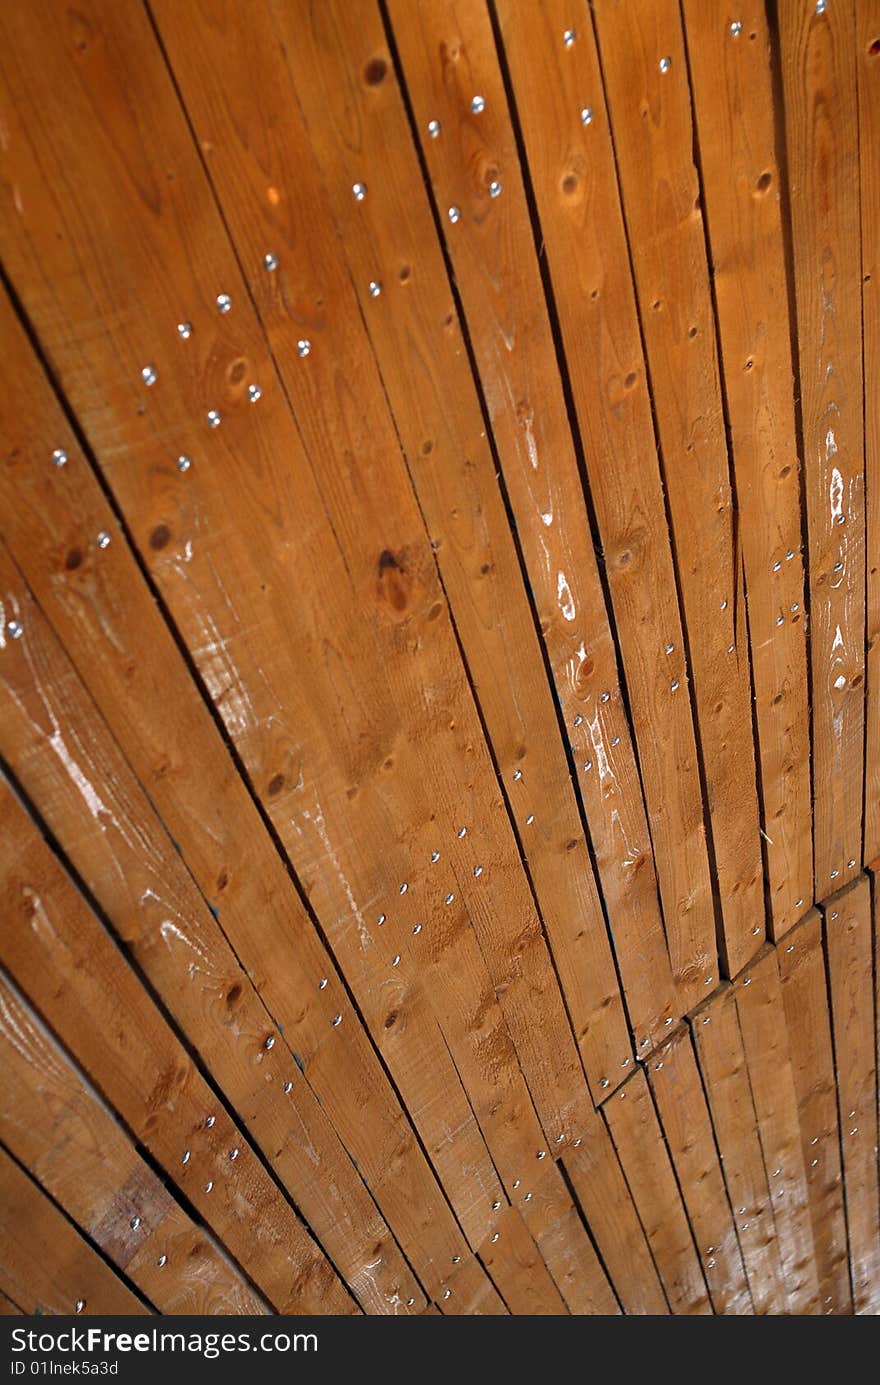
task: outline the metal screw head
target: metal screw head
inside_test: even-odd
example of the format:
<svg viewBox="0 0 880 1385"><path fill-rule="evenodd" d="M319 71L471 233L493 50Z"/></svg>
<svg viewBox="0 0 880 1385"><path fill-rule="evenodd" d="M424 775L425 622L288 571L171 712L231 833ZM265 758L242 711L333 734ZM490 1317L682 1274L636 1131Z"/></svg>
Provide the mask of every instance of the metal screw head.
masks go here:
<svg viewBox="0 0 880 1385"><path fill-rule="evenodd" d="M603 703L607 703L610 699L610 693L608 691L601 693L600 700Z"/></svg>
<svg viewBox="0 0 880 1385"><path fill-rule="evenodd" d="M209 1180L204 1186L205 1193L210 1193L214 1187L213 1180Z"/></svg>
<svg viewBox="0 0 880 1385"><path fill-rule="evenodd" d="M461 214L460 209L456 206L450 206L448 210L448 217L451 224L456 224L460 219Z"/></svg>
<svg viewBox="0 0 880 1385"><path fill-rule="evenodd" d="M484 869L482 865L476 865L474 869L473 873L476 878L479 878L482 874Z"/></svg>
<svg viewBox="0 0 880 1385"><path fill-rule="evenodd" d="M369 293L372 298L378 298L382 292L382 284L380 281L372 280L369 284Z"/></svg>
<svg viewBox="0 0 880 1385"><path fill-rule="evenodd" d="M319 985L319 990L322 991L327 988L328 982L328 978L325 977L320 980Z"/></svg>
<svg viewBox="0 0 880 1385"><path fill-rule="evenodd" d="M751 984L751 978L746 978L743 982L743 986L747 986Z"/></svg>
<svg viewBox="0 0 880 1385"><path fill-rule="evenodd" d="M268 252L264 255L263 262L264 268L269 272L273 272L278 269L279 261L277 255L272 252Z"/></svg>
<svg viewBox="0 0 880 1385"><path fill-rule="evenodd" d="M496 1232L491 1237L491 1243L496 1243L499 1239L500 1233Z"/></svg>
<svg viewBox="0 0 880 1385"><path fill-rule="evenodd" d="M816 0L815 11L818 15L825 13L827 6L827 0Z"/></svg>
<svg viewBox="0 0 880 1385"><path fill-rule="evenodd" d="M454 893L449 892L445 899L445 904L448 906L454 901L455 897Z"/></svg>
<svg viewBox="0 0 880 1385"><path fill-rule="evenodd" d="M188 322L181 322L177 324L177 331L180 337L184 340L188 340L193 331L192 324Z"/></svg>
<svg viewBox="0 0 880 1385"><path fill-rule="evenodd" d="M75 1303L75 1310L76 1314L81 1314L84 1310L86 1306L86 1301L83 1299L77 1299Z"/></svg>
<svg viewBox="0 0 880 1385"><path fill-rule="evenodd" d="M396 967L399 965L401 958L399 954L398 954L392 959L391 963L392 967Z"/></svg>
<svg viewBox="0 0 880 1385"><path fill-rule="evenodd" d="M141 370L141 378L146 386L151 387L156 382L157 376L157 370L151 365L146 365Z"/></svg>
<svg viewBox="0 0 880 1385"><path fill-rule="evenodd" d="M185 454L181 454L177 459L177 468L182 474L188 471L192 465L191 458Z"/></svg>
<svg viewBox="0 0 880 1385"><path fill-rule="evenodd" d="M227 313L231 310L232 302L230 295L225 293L217 294L215 301L217 309L223 314Z"/></svg>
<svg viewBox="0 0 880 1385"><path fill-rule="evenodd" d="M778 572L781 568L781 561L776 561L773 565L773 572Z"/></svg>
<svg viewBox="0 0 880 1385"><path fill-rule="evenodd" d="M600 1080L600 1085L603 1089L608 1087L610 1084L610 1079L604 1078Z"/></svg>
<svg viewBox="0 0 880 1385"><path fill-rule="evenodd" d="M742 23L739 21L735 21L730 24L730 30L731 36L735 38L739 36L742 31Z"/></svg>
<svg viewBox="0 0 880 1385"><path fill-rule="evenodd" d="M412 931L413 935L418 935L422 930L422 924L418 923L412 926Z"/></svg>
<svg viewBox="0 0 880 1385"><path fill-rule="evenodd" d="M500 1200L497 1200L492 1203L492 1210L496 1211L500 1210L502 1204Z"/></svg>
<svg viewBox="0 0 880 1385"><path fill-rule="evenodd" d="M673 1021L672 1017L667 1017L664 1022L665 1025L668 1026L672 1025Z"/></svg>
<svg viewBox="0 0 880 1385"><path fill-rule="evenodd" d="M262 393L260 385L252 384L248 388L247 394L249 402L254 403L260 399Z"/></svg>
<svg viewBox="0 0 880 1385"><path fill-rule="evenodd" d="M452 1291L448 1288L446 1288L443 1293L443 1299L450 1299Z"/></svg>
<svg viewBox="0 0 880 1385"><path fill-rule="evenodd" d="M222 421L222 414L217 410L213 409L208 411L207 416L207 420L211 428L215 428L219 426Z"/></svg>
<svg viewBox="0 0 880 1385"><path fill-rule="evenodd" d="M440 852L435 850L431 855L431 862L435 863L439 861L441 855Z"/></svg>
<svg viewBox="0 0 880 1385"><path fill-rule="evenodd" d="M159 1268L164 1267L167 1263L167 1255L163 1254L157 1259L156 1263Z"/></svg>
<svg viewBox="0 0 880 1385"><path fill-rule="evenodd" d="M587 760L584 764L583 768L585 772L589 772L592 767L592 760Z"/></svg>
<svg viewBox="0 0 880 1385"><path fill-rule="evenodd" d="M110 534L106 531L100 531L97 537L97 544L100 549L105 550L109 545L111 541Z"/></svg>
<svg viewBox="0 0 880 1385"><path fill-rule="evenodd" d="M358 181L352 185L352 193L356 201L360 202L363 201L366 195L367 189L366 185L362 182Z"/></svg>
<svg viewBox="0 0 880 1385"><path fill-rule="evenodd" d="M671 68L672 62L671 57L667 56L661 58L658 65L661 73L666 74Z"/></svg>
<svg viewBox="0 0 880 1385"><path fill-rule="evenodd" d="M457 835L459 839L463 839L467 834L467 826L463 826L457 831Z"/></svg>
<svg viewBox="0 0 880 1385"><path fill-rule="evenodd" d="M386 920L386 915L383 913L377 917L377 924L380 926L384 924Z"/></svg>
<svg viewBox="0 0 880 1385"><path fill-rule="evenodd" d="M191 1156L191 1152L188 1150L186 1150L183 1155L181 1161L182 1164L185 1165L190 1161Z"/></svg>
<svg viewBox="0 0 880 1385"><path fill-rule="evenodd" d="M575 29L566 29L563 34L563 43L565 48L571 48L575 42L577 37Z"/></svg>
<svg viewBox="0 0 880 1385"><path fill-rule="evenodd" d="M141 1218L135 1214L130 1220L130 1226L132 1230L136 1230L140 1227L141 1223Z"/></svg>
<svg viewBox="0 0 880 1385"><path fill-rule="evenodd" d="M536 1157L539 1161L546 1157L546 1151L542 1150L537 1152Z"/></svg>
<svg viewBox="0 0 880 1385"><path fill-rule="evenodd" d="M479 95L476 95L471 99L470 108L473 114L481 114L485 108L485 100L483 96Z"/></svg>
<svg viewBox="0 0 880 1385"><path fill-rule="evenodd" d="M229 1157L230 1161L235 1161L239 1155L239 1151L238 1147L233 1147L229 1152Z"/></svg>
<svg viewBox="0 0 880 1385"><path fill-rule="evenodd" d="M213 1115L211 1115L206 1118L205 1123L205 1128L211 1128L215 1125L216 1117Z"/></svg>
<svg viewBox="0 0 880 1385"><path fill-rule="evenodd" d="M411 1297L407 1299L407 1306L413 1306L415 1302L414 1298Z"/></svg>
<svg viewBox="0 0 880 1385"><path fill-rule="evenodd" d="M526 819L526 825L532 825L535 820L534 814L529 814Z"/></svg>
<svg viewBox="0 0 880 1385"><path fill-rule="evenodd" d="M580 116L582 125L586 126L591 124L593 120L593 112L591 108L585 107L581 109Z"/></svg>
<svg viewBox="0 0 880 1385"><path fill-rule="evenodd" d="M274 1047L275 1043L275 1037L271 1035L265 1039L264 1043L264 1047L266 1050L270 1050Z"/></svg>
<svg viewBox="0 0 880 1385"><path fill-rule="evenodd" d="M309 339L301 339L297 341L297 353L300 358L305 358L310 354L311 348L311 343Z"/></svg>
<svg viewBox="0 0 880 1385"><path fill-rule="evenodd" d="M720 608L723 612L723 610L727 609L728 605L727 599L723 599L720 604Z"/></svg>
<svg viewBox="0 0 880 1385"><path fill-rule="evenodd" d="M333 1017L332 1022L333 1027L338 1027L342 1020L342 1016L343 1015L339 1014Z"/></svg>
<svg viewBox="0 0 880 1385"><path fill-rule="evenodd" d="M457 1264L461 1262L461 1256L459 1255L451 1257L451 1261L453 1264Z"/></svg>
<svg viewBox="0 0 880 1385"><path fill-rule="evenodd" d="M676 679L671 682L671 690L674 692L680 687L679 680Z"/></svg>
<svg viewBox="0 0 880 1385"><path fill-rule="evenodd" d="M283 1086L283 1090L285 1094L289 1094L292 1090L292 1082L288 1080L284 1082Z"/></svg>
<svg viewBox="0 0 880 1385"><path fill-rule="evenodd" d="M399 887L399 894L401 895L405 894L408 890L408 883L403 881Z"/></svg>
<svg viewBox="0 0 880 1385"><path fill-rule="evenodd" d="M784 622L784 617L781 615L779 615L776 620L777 627L781 627Z"/></svg>
<svg viewBox="0 0 880 1385"><path fill-rule="evenodd" d="M60 447L52 451L52 461L55 466L60 468L66 465L68 458L66 451Z"/></svg>
<svg viewBox="0 0 880 1385"><path fill-rule="evenodd" d="M610 743L612 748L616 747L620 741L620 736L613 736Z"/></svg>
<svg viewBox="0 0 880 1385"><path fill-rule="evenodd" d="M432 119L428 122L427 129L430 138L435 139L440 135L442 127L440 121L436 119Z"/></svg>
<svg viewBox="0 0 880 1385"><path fill-rule="evenodd" d="M12 619L7 624L7 632L10 638L16 640L22 637L23 631L23 627L19 621Z"/></svg>
<svg viewBox="0 0 880 1385"><path fill-rule="evenodd" d="M674 650L674 646L672 643L668 643L665 647L665 653L670 656Z"/></svg>
<svg viewBox="0 0 880 1385"><path fill-rule="evenodd" d="M729 645L727 650L728 654L732 654L735 650L735 646L736 645L733 644Z"/></svg>
<svg viewBox="0 0 880 1385"><path fill-rule="evenodd" d="M583 716L579 714L575 716L575 717L573 722L574 726L578 726L582 724L583 720Z"/></svg>
<svg viewBox="0 0 880 1385"><path fill-rule="evenodd" d="M794 550L790 549L786 553L786 560L791 560L795 557Z"/></svg>
<svg viewBox="0 0 880 1385"><path fill-rule="evenodd" d="M836 879L839 875L839 870L836 869L831 871L831 879Z"/></svg>
<svg viewBox="0 0 880 1385"><path fill-rule="evenodd" d="M795 901L795 907L802 907L804 902L803 898L800 898Z"/></svg>
<svg viewBox="0 0 880 1385"><path fill-rule="evenodd" d="M856 863L855 859L850 859L847 864L849 869L852 869L856 867Z"/></svg>
<svg viewBox="0 0 880 1385"><path fill-rule="evenodd" d="M491 198L497 198L501 193L503 189L501 182L497 180L493 180L489 185L488 191Z"/></svg>
<svg viewBox="0 0 880 1385"><path fill-rule="evenodd" d="M533 1192L529 1192L525 1194L524 1199L525 1203L533 1199Z"/></svg>

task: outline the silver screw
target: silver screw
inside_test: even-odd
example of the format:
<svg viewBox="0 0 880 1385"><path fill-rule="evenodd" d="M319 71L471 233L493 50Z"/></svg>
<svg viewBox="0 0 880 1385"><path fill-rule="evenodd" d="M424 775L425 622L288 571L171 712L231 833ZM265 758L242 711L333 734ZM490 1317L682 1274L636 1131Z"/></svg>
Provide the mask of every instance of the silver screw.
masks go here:
<svg viewBox="0 0 880 1385"><path fill-rule="evenodd" d="M512 1186L514 1190L518 1189L520 1185L521 1181L520 1179L515 1179Z"/></svg>
<svg viewBox="0 0 880 1385"><path fill-rule="evenodd" d="M449 893L445 899L445 904L448 906L454 901L455 897L454 893Z"/></svg>
<svg viewBox="0 0 880 1385"><path fill-rule="evenodd" d="M781 561L776 561L773 565L773 572L778 572L781 568Z"/></svg>
<svg viewBox="0 0 880 1385"><path fill-rule="evenodd" d="M215 301L218 311L225 315L231 310L232 302L230 295L224 293L218 294Z"/></svg>
<svg viewBox="0 0 880 1385"><path fill-rule="evenodd" d="M372 298L378 298L382 292L382 285L380 281L372 280L369 284L369 293Z"/></svg>
<svg viewBox="0 0 880 1385"><path fill-rule="evenodd" d="M251 403L255 403L260 399L262 392L261 387L256 384L251 384L248 388L248 398Z"/></svg>
<svg viewBox="0 0 880 1385"><path fill-rule="evenodd" d="M56 448L52 454L52 461L55 466L59 468L65 466L68 459L67 452L61 448Z"/></svg>
<svg viewBox="0 0 880 1385"><path fill-rule="evenodd" d="M109 545L111 541L110 534L106 531L100 531L97 537L97 544L100 549L105 550Z"/></svg>
<svg viewBox="0 0 880 1385"><path fill-rule="evenodd" d="M502 193L502 185L500 181L494 180L489 185L488 191L491 198L496 198Z"/></svg>
<svg viewBox="0 0 880 1385"><path fill-rule="evenodd" d="M484 869L482 865L477 865L474 869L473 875L478 879L482 874Z"/></svg>
<svg viewBox="0 0 880 1385"><path fill-rule="evenodd" d="M362 182L358 181L353 184L352 191L355 200L359 202L363 201L366 195L367 189L366 185Z"/></svg>
<svg viewBox="0 0 880 1385"><path fill-rule="evenodd" d="M265 1039L264 1044L264 1048L267 1050L271 1050L275 1044L275 1040L274 1036L270 1035Z"/></svg>
<svg viewBox="0 0 880 1385"><path fill-rule="evenodd" d="M517 782L522 778L522 771L518 769L513 772L513 780Z"/></svg>
<svg viewBox="0 0 880 1385"><path fill-rule="evenodd" d="M205 1119L205 1128L211 1128L215 1125L216 1118L214 1115L211 1115Z"/></svg>
<svg viewBox="0 0 880 1385"><path fill-rule="evenodd" d="M783 625L784 621L784 617L780 614L776 620L776 626L779 627Z"/></svg>
<svg viewBox="0 0 880 1385"><path fill-rule="evenodd" d="M543 1160L546 1156L546 1151L542 1150L537 1152L536 1158L539 1160Z"/></svg>
<svg viewBox="0 0 880 1385"><path fill-rule="evenodd" d="M500 1233L496 1232L491 1237L491 1243L496 1243L499 1239Z"/></svg>
<svg viewBox="0 0 880 1385"><path fill-rule="evenodd" d="M658 66L661 73L665 74L671 69L672 61L670 57L667 56L660 59Z"/></svg>
<svg viewBox="0 0 880 1385"><path fill-rule="evenodd" d="M485 108L485 99L480 95L476 95L471 99L470 107L473 114L481 114Z"/></svg>
<svg viewBox="0 0 880 1385"><path fill-rule="evenodd" d="M591 124L593 120L593 112L591 108L585 107L581 109L580 116L582 125L587 126Z"/></svg>
<svg viewBox="0 0 880 1385"><path fill-rule="evenodd" d="M319 991L323 991L327 987L328 983L328 978L325 977L320 980L319 985Z"/></svg>
<svg viewBox="0 0 880 1385"><path fill-rule="evenodd" d="M450 206L448 210L448 216L450 223L455 224L459 221L461 214L460 209L456 206Z"/></svg>
<svg viewBox="0 0 880 1385"><path fill-rule="evenodd" d="M580 715L576 715L573 722L574 726L578 726L582 724L583 720L583 716L579 714Z"/></svg>
<svg viewBox="0 0 880 1385"><path fill-rule="evenodd" d="M816 0L815 11L818 15L825 13L827 6L827 0Z"/></svg>
<svg viewBox="0 0 880 1385"><path fill-rule="evenodd" d="M608 1087L610 1084L610 1080L606 1078L600 1079L600 1085L603 1089Z"/></svg>
<svg viewBox="0 0 880 1385"><path fill-rule="evenodd" d="M156 1263L159 1268L164 1267L167 1263L167 1255L163 1254L157 1259Z"/></svg>
<svg viewBox="0 0 880 1385"><path fill-rule="evenodd" d="M668 643L665 647L665 653L670 656L674 650L674 646L672 643Z"/></svg>
<svg viewBox="0 0 880 1385"><path fill-rule="evenodd" d="M386 915L383 913L378 916L377 920L377 924L380 926L384 924L386 920Z"/></svg>
<svg viewBox="0 0 880 1385"><path fill-rule="evenodd" d="M210 1193L214 1187L213 1180L209 1180L204 1186L205 1193Z"/></svg>
<svg viewBox="0 0 880 1385"><path fill-rule="evenodd" d="M532 1200L533 1195L532 1191L525 1194L524 1199L525 1202Z"/></svg>
<svg viewBox="0 0 880 1385"><path fill-rule="evenodd" d="M856 863L855 859L850 859L847 864L848 864L848 868L852 869L856 867Z"/></svg>
<svg viewBox="0 0 880 1385"><path fill-rule="evenodd" d="M184 340L188 340L193 331L192 324L188 322L181 322L177 324L177 331L180 337Z"/></svg>
<svg viewBox="0 0 880 1385"><path fill-rule="evenodd" d="M583 768L586 773L592 768L592 760L587 760L584 764Z"/></svg>
<svg viewBox="0 0 880 1385"><path fill-rule="evenodd" d="M182 1164L185 1165L190 1161L191 1156L191 1152L188 1150L186 1150L183 1155L181 1161Z"/></svg>
<svg viewBox="0 0 880 1385"><path fill-rule="evenodd" d="M289 1094L292 1090L292 1082L288 1080L283 1085L283 1090L285 1094Z"/></svg>
<svg viewBox="0 0 880 1385"><path fill-rule="evenodd" d="M141 373L141 378L146 386L151 387L156 382L157 376L156 369L151 365L147 365L142 368Z"/></svg>
<svg viewBox="0 0 880 1385"><path fill-rule="evenodd" d="M443 1293L443 1298L446 1299L450 1298L452 1292L450 1288L446 1288Z"/></svg>
<svg viewBox="0 0 880 1385"><path fill-rule="evenodd" d="M7 631L11 639L17 640L23 635L23 628L20 622L13 619L8 622L7 627Z"/></svg>
<svg viewBox="0 0 880 1385"><path fill-rule="evenodd" d="M739 36L742 30L742 23L739 21L735 21L730 24L730 30L731 36L735 38Z"/></svg>
<svg viewBox="0 0 880 1385"><path fill-rule="evenodd" d="M610 699L610 693L608 691L601 693L600 700L603 703L607 703Z"/></svg>
<svg viewBox="0 0 880 1385"><path fill-rule="evenodd" d="M84 1310L86 1306L86 1301L83 1299L77 1299L75 1303L75 1310L76 1314L81 1314Z"/></svg>
<svg viewBox="0 0 880 1385"><path fill-rule="evenodd" d="M305 358L310 354L311 348L311 343L309 339L301 339L297 341L297 353L300 358Z"/></svg>
<svg viewBox="0 0 880 1385"><path fill-rule="evenodd" d="M333 1027L338 1027L342 1020L342 1014L338 1014L332 1018L332 1023Z"/></svg>
<svg viewBox="0 0 880 1385"><path fill-rule="evenodd" d="M141 1223L141 1218L136 1215L131 1218L130 1222L130 1226L132 1230L136 1230L140 1227Z"/></svg>
<svg viewBox="0 0 880 1385"><path fill-rule="evenodd" d="M408 883L403 881L399 887L399 894L401 895L405 894L408 890Z"/></svg>
<svg viewBox="0 0 880 1385"><path fill-rule="evenodd" d="M268 252L264 255L263 264L267 272L273 272L278 269L279 261L277 255L272 252Z"/></svg>
<svg viewBox="0 0 880 1385"><path fill-rule="evenodd" d="M836 869L831 871L831 879L836 879L839 875L839 870Z"/></svg>
<svg viewBox="0 0 880 1385"><path fill-rule="evenodd" d="M493 1202L492 1207L493 1210L496 1211L500 1210L501 1206L501 1201L497 1200Z"/></svg>
<svg viewBox="0 0 880 1385"><path fill-rule="evenodd" d="M575 42L577 37L575 29L566 29L563 34L563 43L566 48L571 48Z"/></svg>
<svg viewBox="0 0 880 1385"><path fill-rule="evenodd" d="M679 681L680 680L674 679L671 685L671 689L674 693L680 686Z"/></svg>
<svg viewBox="0 0 880 1385"><path fill-rule="evenodd" d="M399 954L393 958L391 963L392 967L396 967L399 965L401 958Z"/></svg>
<svg viewBox="0 0 880 1385"><path fill-rule="evenodd" d="M177 459L177 468L182 474L188 471L192 465L191 458L185 454L181 454Z"/></svg>
<svg viewBox="0 0 880 1385"><path fill-rule="evenodd" d="M215 428L219 426L222 420L222 416L218 410L213 409L208 411L207 420L211 428Z"/></svg>
<svg viewBox="0 0 880 1385"><path fill-rule="evenodd" d="M457 830L457 835L459 839L463 839L467 834L467 828L468 827L464 826Z"/></svg>
<svg viewBox="0 0 880 1385"><path fill-rule="evenodd" d="M433 119L428 122L427 130L429 135L432 139L436 139L441 134L441 125L440 121L436 119Z"/></svg>
<svg viewBox="0 0 880 1385"><path fill-rule="evenodd" d="M440 852L435 850L431 855L431 862L434 863L438 862L440 860L441 856Z"/></svg>
<svg viewBox="0 0 880 1385"><path fill-rule="evenodd" d="M610 744L612 748L616 747L620 741L620 736L614 736L611 740Z"/></svg>
<svg viewBox="0 0 880 1385"><path fill-rule="evenodd" d="M526 819L526 825L532 825L535 820L534 814L529 814Z"/></svg>
<svg viewBox="0 0 880 1385"><path fill-rule="evenodd" d="M239 1151L238 1147L233 1147L229 1152L229 1157L230 1161L235 1161L239 1155Z"/></svg>
<svg viewBox="0 0 880 1385"><path fill-rule="evenodd" d="M720 604L720 608L723 612L723 610L727 609L728 605L727 599L723 599Z"/></svg>
<svg viewBox="0 0 880 1385"><path fill-rule="evenodd" d="M804 902L803 898L800 898L795 901L795 907L802 907Z"/></svg>

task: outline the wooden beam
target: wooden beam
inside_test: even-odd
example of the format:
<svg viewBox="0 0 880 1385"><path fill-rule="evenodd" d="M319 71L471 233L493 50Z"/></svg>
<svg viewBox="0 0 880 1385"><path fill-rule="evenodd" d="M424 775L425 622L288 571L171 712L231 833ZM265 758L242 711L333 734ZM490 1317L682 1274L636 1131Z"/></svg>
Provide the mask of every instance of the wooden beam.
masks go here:
<svg viewBox="0 0 880 1385"><path fill-rule="evenodd" d="M27 1314L72 1315L145 1315L151 1310L134 1294L9 1155L0 1146L0 1286Z"/></svg>
<svg viewBox="0 0 880 1385"><path fill-rule="evenodd" d="M851 0L816 8L796 0L780 0L778 11L780 61L784 99L806 500L808 518L815 870L817 898L824 898L858 870L861 860L864 771L865 589L865 516L863 390L861 362L862 301L859 208L859 170L855 27Z"/></svg>
<svg viewBox="0 0 880 1385"><path fill-rule="evenodd" d="M836 1094L836 1081L820 916L812 909L802 924L786 938L777 955L793 1075L798 1102L802 1155L806 1171L822 1314L849 1315L852 1311Z"/></svg>
<svg viewBox="0 0 880 1385"><path fill-rule="evenodd" d="M659 0L647 7L602 0L593 9L636 286L687 631L687 647L712 835L712 844L730 971L733 975L754 950L754 927L764 917L763 876L752 729L750 675L740 543L732 490L698 174L693 162L694 136L684 42L678 0Z"/></svg>
<svg viewBox="0 0 880 1385"><path fill-rule="evenodd" d="M516 1315L566 1315L568 1310L518 1210L511 1206L504 1214L480 1251L480 1259L499 1291L510 1313Z"/></svg>
<svg viewBox="0 0 880 1385"><path fill-rule="evenodd" d="M144 989L7 787L0 787L0 871L3 909L13 924L0 934L0 962L88 1075L174 1182L182 1182L190 1202L279 1311L356 1313L357 1308L332 1267L261 1164L243 1132L229 1116ZM240 1152L234 1163L229 1156L234 1147Z"/></svg>
<svg viewBox="0 0 880 1385"><path fill-rule="evenodd" d="M785 238L782 217L782 179L777 159L769 33L762 6L751 6L733 25L725 9L692 0L683 5L694 124L703 194L733 467L749 629L771 933L777 939L801 917L813 898L812 826L806 616L801 538L800 469L795 419Z"/></svg>

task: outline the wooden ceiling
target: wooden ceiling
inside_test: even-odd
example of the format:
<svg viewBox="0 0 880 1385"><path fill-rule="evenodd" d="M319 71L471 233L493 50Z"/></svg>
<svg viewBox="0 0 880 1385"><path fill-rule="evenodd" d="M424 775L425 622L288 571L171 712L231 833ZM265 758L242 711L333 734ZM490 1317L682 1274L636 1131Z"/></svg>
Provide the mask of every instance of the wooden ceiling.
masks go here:
<svg viewBox="0 0 880 1385"><path fill-rule="evenodd" d="M873 874L880 850L880 0L795 0L727 6L705 0L48 0L8 0L0 9L0 509L0 890L0 1047L0 1288L5 1311L31 1313L847 1314L880 1312Z"/></svg>

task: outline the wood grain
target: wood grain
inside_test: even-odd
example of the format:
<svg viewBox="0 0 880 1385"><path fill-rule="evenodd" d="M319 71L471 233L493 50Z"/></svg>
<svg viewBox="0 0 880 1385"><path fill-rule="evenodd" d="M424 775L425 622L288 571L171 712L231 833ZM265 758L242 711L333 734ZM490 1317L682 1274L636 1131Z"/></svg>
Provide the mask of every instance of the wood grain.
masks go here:
<svg viewBox="0 0 880 1385"><path fill-rule="evenodd" d="M151 1310L129 1289L11 1157L0 1146L0 1286L27 1314L70 1315L145 1315Z"/></svg>
<svg viewBox="0 0 880 1385"><path fill-rule="evenodd" d="M792 0L780 0L778 16L788 170L809 554L815 877L817 898L824 898L853 874L860 864L864 774L865 513L859 197L859 167L854 10L848 0L816 10Z"/></svg>
<svg viewBox="0 0 880 1385"><path fill-rule="evenodd" d="M266 1314L269 1310L212 1238L197 1225L142 1158L114 1116L7 981L0 977L0 1046L3 1056L5 1099L0 1115L0 1138L19 1163L26 1168L76 1226L89 1238L159 1312L170 1314Z"/></svg>
<svg viewBox="0 0 880 1385"><path fill-rule="evenodd" d="M813 884L808 682L798 446L796 430L780 167L777 160L769 34L763 8L753 5L739 20L741 31L734 33L725 11L697 0L684 0L688 66L716 311L748 617L766 872L772 935L778 938L801 917L812 899Z"/></svg>
<svg viewBox="0 0 880 1385"><path fill-rule="evenodd" d="M880 238L880 183L876 171L880 162L880 6L876 0L856 0L856 43L858 98L858 138L860 177L862 308L867 584L866 697L866 740L863 862L867 865L880 858L880 402L880 264L877 257Z"/></svg>
<svg viewBox="0 0 880 1385"><path fill-rule="evenodd" d="M763 915L763 877L750 702L750 682L741 553L728 456L699 181L693 162L694 136L681 18L676 0L658 0L648 7L603 0L593 10L598 38L651 384L687 634L687 649L712 835L712 844L730 972L734 974L753 950L755 922Z"/></svg>
<svg viewBox="0 0 880 1385"><path fill-rule="evenodd" d="M869 883L864 877L830 900L824 909L825 935L837 1080L837 1092L854 1312L876 1314L880 1305L880 1198L878 1193L876 1043L873 976L873 936Z"/></svg>

